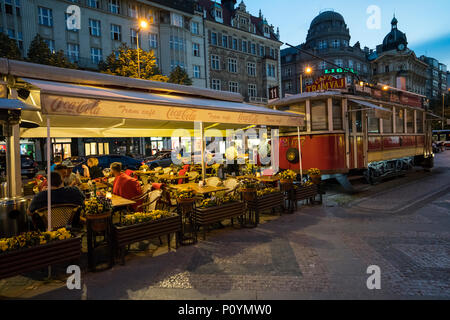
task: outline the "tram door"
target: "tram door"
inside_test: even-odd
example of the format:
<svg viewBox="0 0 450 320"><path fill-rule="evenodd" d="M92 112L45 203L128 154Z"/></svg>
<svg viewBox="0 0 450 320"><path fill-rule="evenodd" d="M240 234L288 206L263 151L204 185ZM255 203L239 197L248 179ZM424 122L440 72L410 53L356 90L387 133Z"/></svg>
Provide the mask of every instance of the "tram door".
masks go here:
<svg viewBox="0 0 450 320"><path fill-rule="evenodd" d="M349 169L356 169L363 168L367 167L367 129L366 112L358 110L362 108L356 106L349 106L348 118L349 124L348 123L349 133L348 137L349 139Z"/></svg>

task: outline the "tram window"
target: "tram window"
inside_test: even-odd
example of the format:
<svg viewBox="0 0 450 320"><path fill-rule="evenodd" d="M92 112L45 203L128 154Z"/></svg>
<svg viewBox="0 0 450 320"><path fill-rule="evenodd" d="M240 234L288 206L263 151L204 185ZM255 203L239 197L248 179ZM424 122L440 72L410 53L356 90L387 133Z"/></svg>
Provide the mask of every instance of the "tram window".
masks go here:
<svg viewBox="0 0 450 320"><path fill-rule="evenodd" d="M406 110L401 109L397 109L396 112L396 133L404 133L404 111Z"/></svg>
<svg viewBox="0 0 450 320"><path fill-rule="evenodd" d="M383 133L393 133L393 123L392 118L387 119L387 118L382 120L383 124Z"/></svg>
<svg viewBox="0 0 450 320"><path fill-rule="evenodd" d="M311 101L311 129L314 131L328 130L328 120L327 105L327 101L325 100L317 100L315 101Z"/></svg>
<svg viewBox="0 0 450 320"><path fill-rule="evenodd" d="M417 111L416 114L416 119L417 133L424 133L423 118L423 112L421 111Z"/></svg>
<svg viewBox="0 0 450 320"><path fill-rule="evenodd" d="M406 111L407 121L407 133L414 133L414 111L412 110L404 110Z"/></svg>
<svg viewBox="0 0 450 320"><path fill-rule="evenodd" d="M343 130L342 111L342 100L338 99L333 99L332 102L333 122L333 129L336 130Z"/></svg>
<svg viewBox="0 0 450 320"><path fill-rule="evenodd" d="M362 111L358 111L355 113L356 117L355 123L356 127L356 132L360 133L361 131L362 133Z"/></svg>
<svg viewBox="0 0 450 320"><path fill-rule="evenodd" d="M371 133L380 133L379 118L376 118L375 115L375 110L372 109L372 110L368 112L368 132Z"/></svg>
<svg viewBox="0 0 450 320"><path fill-rule="evenodd" d="M303 103L299 103L289 106L288 109L284 110L280 109L280 110L285 111L290 111L295 113L304 115L306 119L306 104L304 101ZM304 127L300 126L300 130L302 131L306 131L306 121L303 126Z"/></svg>

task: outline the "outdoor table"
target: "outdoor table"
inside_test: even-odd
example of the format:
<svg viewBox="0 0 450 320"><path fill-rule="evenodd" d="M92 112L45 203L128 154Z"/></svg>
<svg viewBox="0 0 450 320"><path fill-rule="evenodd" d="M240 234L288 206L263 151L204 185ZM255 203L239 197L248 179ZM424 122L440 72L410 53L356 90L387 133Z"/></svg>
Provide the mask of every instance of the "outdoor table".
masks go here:
<svg viewBox="0 0 450 320"><path fill-rule="evenodd" d="M197 194L201 194L202 195L211 193L223 191L227 191L229 189L223 186L219 187L207 186L199 187L198 183L186 183L188 184L171 185L168 187L180 191L190 188L194 190L192 191Z"/></svg>
<svg viewBox="0 0 450 320"><path fill-rule="evenodd" d="M186 175L180 176L176 175L164 174L163 175L155 176L155 178L159 181L174 181L179 179L183 179L185 180L189 178L190 177Z"/></svg>
<svg viewBox="0 0 450 320"><path fill-rule="evenodd" d="M91 187L90 187L88 183L82 183L79 187L81 191L86 191L90 190ZM97 190L102 189L106 189L108 186L106 184L100 183L96 183L96 186Z"/></svg>
<svg viewBox="0 0 450 320"><path fill-rule="evenodd" d="M115 195L113 194L111 198L113 208L125 207L126 206L136 204L136 202L132 200L126 199L117 195Z"/></svg>
<svg viewBox="0 0 450 320"><path fill-rule="evenodd" d="M151 170L144 171L140 170L141 171L135 171L135 174L138 175L153 175L158 173L157 171Z"/></svg>

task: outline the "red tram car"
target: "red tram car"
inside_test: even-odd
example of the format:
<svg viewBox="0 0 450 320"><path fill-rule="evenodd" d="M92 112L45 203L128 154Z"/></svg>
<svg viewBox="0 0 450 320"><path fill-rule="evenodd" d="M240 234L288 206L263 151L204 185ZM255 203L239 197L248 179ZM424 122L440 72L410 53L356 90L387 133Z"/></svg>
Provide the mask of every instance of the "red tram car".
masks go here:
<svg viewBox="0 0 450 320"><path fill-rule="evenodd" d="M347 176L353 174L365 176L370 184L389 176L397 175L417 164L430 169L433 165L432 140L431 123L426 119L427 111L427 101L425 96L386 86L364 84L341 90L309 92L284 98L271 103L271 108L305 115L305 124L300 129L302 166L304 171L314 167L320 169L324 179L336 178L345 187L351 189ZM280 132L280 169L299 170L298 132Z"/></svg>

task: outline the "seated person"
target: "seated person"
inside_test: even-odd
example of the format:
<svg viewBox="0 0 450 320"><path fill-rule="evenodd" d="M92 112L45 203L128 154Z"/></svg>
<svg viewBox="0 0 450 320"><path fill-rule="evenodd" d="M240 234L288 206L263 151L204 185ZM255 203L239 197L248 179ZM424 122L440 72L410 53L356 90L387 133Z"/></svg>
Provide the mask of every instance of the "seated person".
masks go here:
<svg viewBox="0 0 450 320"><path fill-rule="evenodd" d="M81 185L81 180L73 173L71 168L70 168L64 164L60 164L55 167L55 172L58 172L61 176L63 180L64 186L77 186Z"/></svg>
<svg viewBox="0 0 450 320"><path fill-rule="evenodd" d="M137 197L141 196L142 192L140 184L136 179L129 176L122 172L122 164L117 162L111 164L111 174L115 177L113 187L113 191L112 193L126 199L130 200ZM139 205L141 203L136 203L136 204L132 206L135 210Z"/></svg>
<svg viewBox="0 0 450 320"><path fill-rule="evenodd" d="M51 172L51 205L60 204L71 204L75 205L80 206L84 205L85 197L83 193L76 187L64 187L63 181L61 175L56 172ZM28 209L28 213L30 216L34 216L35 211L43 208L47 207L48 203L47 199L48 193L48 189L35 195ZM73 225L77 225L79 222L79 211L73 219ZM40 226L38 223L38 228L41 230L45 230L47 226L43 226L42 221Z"/></svg>
<svg viewBox="0 0 450 320"><path fill-rule="evenodd" d="M89 178L92 180L95 179L100 178L104 176L101 168L98 166L99 162L97 158L89 158L87 161L87 166L85 165L82 166L84 170L84 177Z"/></svg>
<svg viewBox="0 0 450 320"><path fill-rule="evenodd" d="M56 166L62 163L62 157L60 156L55 156L54 158L54 162L51 166L50 169L52 173L54 171Z"/></svg>

